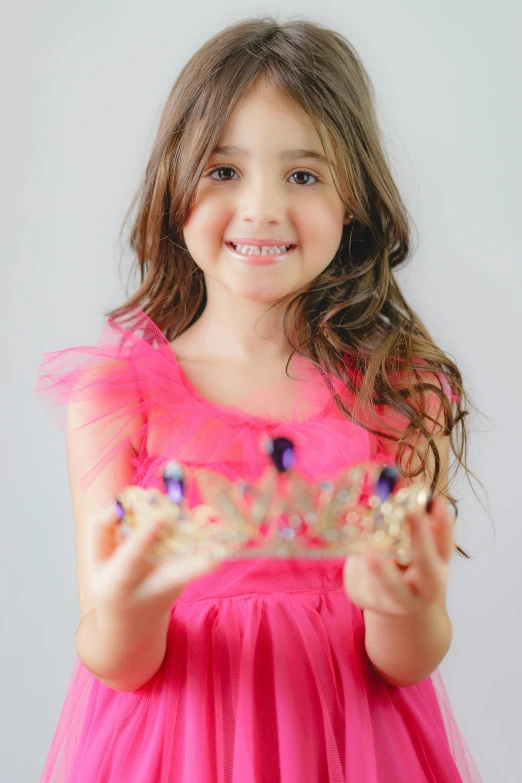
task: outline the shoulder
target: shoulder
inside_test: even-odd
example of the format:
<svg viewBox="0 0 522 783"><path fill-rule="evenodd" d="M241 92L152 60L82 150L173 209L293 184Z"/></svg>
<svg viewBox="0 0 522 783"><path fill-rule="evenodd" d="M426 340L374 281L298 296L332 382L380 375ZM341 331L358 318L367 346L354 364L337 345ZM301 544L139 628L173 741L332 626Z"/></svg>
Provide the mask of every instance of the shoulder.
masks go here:
<svg viewBox="0 0 522 783"><path fill-rule="evenodd" d="M116 358L112 357L96 361L89 366L79 369L75 374L67 402L67 429L70 437L75 431L82 430L84 435L108 440L112 437L120 442L124 440L131 443L135 453L139 452L141 433L143 422L136 374L127 357Z"/></svg>

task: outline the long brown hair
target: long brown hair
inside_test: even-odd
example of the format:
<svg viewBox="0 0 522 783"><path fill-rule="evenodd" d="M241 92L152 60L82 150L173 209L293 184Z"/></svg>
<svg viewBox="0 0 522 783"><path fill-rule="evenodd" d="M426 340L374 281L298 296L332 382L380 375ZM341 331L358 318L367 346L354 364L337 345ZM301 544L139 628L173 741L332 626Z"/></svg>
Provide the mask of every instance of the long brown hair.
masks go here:
<svg viewBox="0 0 522 783"><path fill-rule="evenodd" d="M285 331L293 352L307 357L325 372L340 378L358 401L350 410L341 396L335 393L336 403L345 415L377 436L397 442L396 460L408 480L420 475L435 490L440 472L440 454L433 437L440 434L450 435L450 444L458 463L473 476L466 463L467 439L465 419L471 402L458 367L434 342L418 315L407 305L393 273L410 254L410 217L396 187L384 151L374 107L373 86L352 45L340 34L316 23L294 18L282 24L270 16L237 21L208 40L184 66L168 97L145 172L124 221L123 227L137 206L129 239L141 275L138 290L121 306L105 314L113 319L132 306L141 307L171 341L197 320L206 306L205 277L188 252L182 231L193 206L198 181L237 101L257 84L281 90L307 112L323 143L337 190L354 220L345 226L338 251L328 267L313 282L291 296L285 315ZM383 426L378 406L386 406L405 416L409 424L404 429ZM445 376L459 400L452 405L436 376ZM374 417L382 429L373 429L354 409ZM455 497L443 492L458 513ZM427 463L431 449L433 469ZM439 399L436 414L432 400ZM470 556L457 546L460 555Z"/></svg>

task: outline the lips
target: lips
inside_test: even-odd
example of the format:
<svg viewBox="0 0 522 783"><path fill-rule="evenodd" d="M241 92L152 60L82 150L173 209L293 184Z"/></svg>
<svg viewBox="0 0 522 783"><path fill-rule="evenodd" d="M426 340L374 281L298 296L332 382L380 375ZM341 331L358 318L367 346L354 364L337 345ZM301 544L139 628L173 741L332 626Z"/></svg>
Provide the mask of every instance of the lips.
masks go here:
<svg viewBox="0 0 522 783"><path fill-rule="evenodd" d="M275 253L262 253L244 254L237 250L235 248L233 243L226 241L225 245L233 257L245 264L256 266L274 265L282 262L286 260L296 248L296 245L291 245L287 251Z"/></svg>
<svg viewBox="0 0 522 783"><path fill-rule="evenodd" d="M296 247L296 245L291 243L283 243L254 241L246 242L239 242L227 241L224 243L236 251L238 246L266 247L270 248L279 247L285 247L289 249L286 252Z"/></svg>
<svg viewBox="0 0 522 783"><path fill-rule="evenodd" d="M264 239L254 238L250 239L241 237L238 237L232 240L225 240L226 243L237 245L246 245L261 246L265 245L270 247L279 246L291 247L295 246L295 243L285 241L270 239Z"/></svg>

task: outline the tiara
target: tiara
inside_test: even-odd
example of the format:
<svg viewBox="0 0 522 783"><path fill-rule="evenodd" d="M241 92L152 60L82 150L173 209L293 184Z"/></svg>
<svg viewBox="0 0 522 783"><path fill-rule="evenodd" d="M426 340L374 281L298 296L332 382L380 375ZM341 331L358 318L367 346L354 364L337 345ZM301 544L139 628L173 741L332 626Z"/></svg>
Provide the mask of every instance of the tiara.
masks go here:
<svg viewBox="0 0 522 783"><path fill-rule="evenodd" d="M260 557L343 557L375 548L406 566L411 559L411 540L407 514L424 512L431 496L431 490L421 483L400 486L402 477L397 465L363 462L344 469L331 479L317 482L309 481L296 467L296 451L290 438L264 439L261 445L270 461L256 482L232 481L218 473L169 461L161 474L165 491L130 485L116 496L117 513L124 537L146 521L162 520L164 525L151 551L151 559L157 561L168 556L184 556L205 552L217 558ZM204 502L191 507L186 502L191 481L195 483Z"/></svg>

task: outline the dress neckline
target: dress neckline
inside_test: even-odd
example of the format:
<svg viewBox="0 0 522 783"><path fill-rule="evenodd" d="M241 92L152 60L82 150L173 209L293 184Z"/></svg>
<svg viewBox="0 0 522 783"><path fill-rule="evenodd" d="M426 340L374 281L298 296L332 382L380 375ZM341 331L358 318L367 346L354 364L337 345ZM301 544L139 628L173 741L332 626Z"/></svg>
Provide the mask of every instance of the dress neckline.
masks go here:
<svg viewBox="0 0 522 783"><path fill-rule="evenodd" d="M249 424L258 425L262 427L283 427L287 425L298 426L307 425L324 418L327 412L331 408L333 400L330 398L324 406L315 413L297 422L283 417L260 416L242 409L234 404L220 403L211 400L198 391L186 375L178 359L175 349L166 336L152 319L139 306L132 309L145 324L148 331L154 335L154 341L139 335L140 330L145 332L142 325L133 335L139 340L154 347L154 343L159 344L175 369L179 381L186 391L192 397L202 406L221 416L230 416L234 422L243 424L248 420ZM318 373L314 366L310 363L311 367Z"/></svg>

